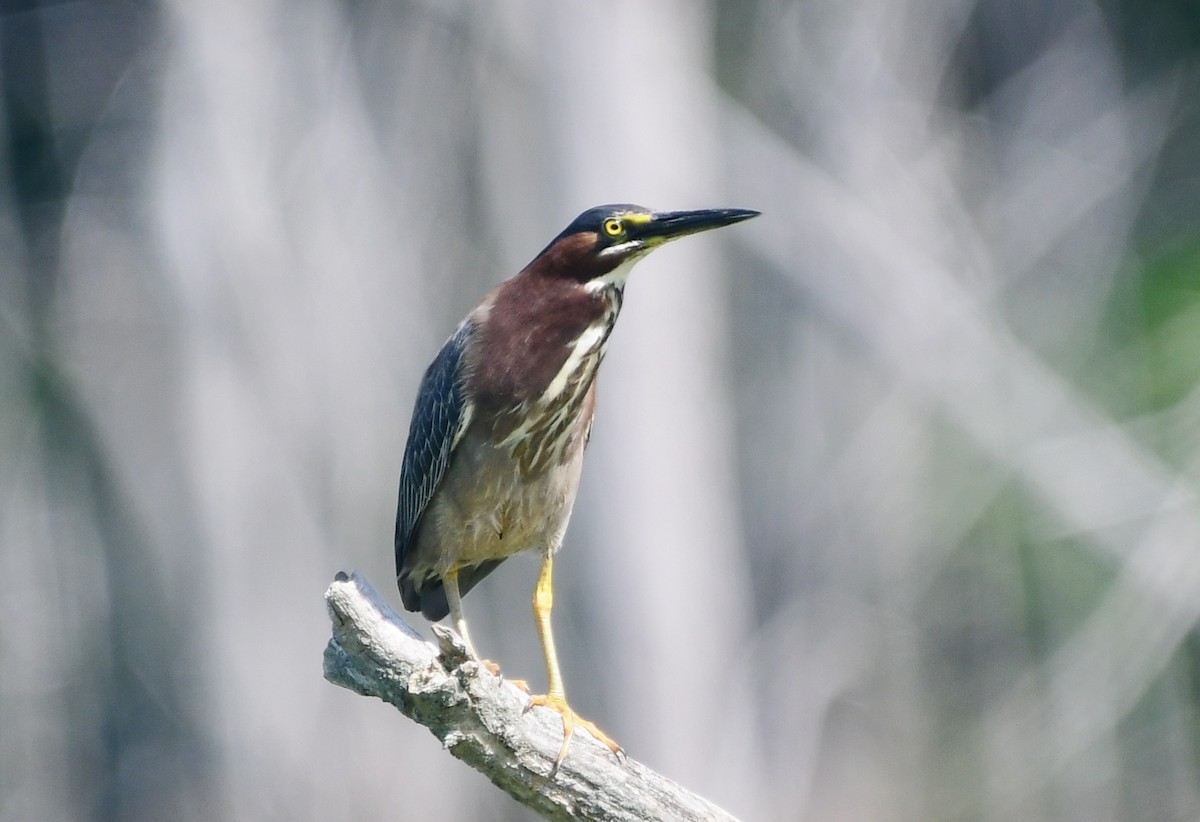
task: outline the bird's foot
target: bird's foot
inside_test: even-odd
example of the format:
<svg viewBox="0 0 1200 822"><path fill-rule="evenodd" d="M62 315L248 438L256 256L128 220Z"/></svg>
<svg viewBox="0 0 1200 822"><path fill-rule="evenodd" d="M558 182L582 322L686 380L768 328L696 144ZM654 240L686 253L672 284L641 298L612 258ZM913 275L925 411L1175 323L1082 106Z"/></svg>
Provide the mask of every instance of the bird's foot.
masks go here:
<svg viewBox="0 0 1200 822"><path fill-rule="evenodd" d="M503 681L514 685L527 694L531 691L525 679L508 679L503 673L499 665L491 660L483 659L478 659L478 664Z"/></svg>
<svg viewBox="0 0 1200 822"><path fill-rule="evenodd" d="M502 681L507 682L514 685L528 695L530 691L527 681L520 679L509 679L503 673L500 666L492 660L475 658L474 662Z"/></svg>
<svg viewBox="0 0 1200 822"><path fill-rule="evenodd" d="M546 707L556 712L561 716L563 725L563 739L560 749L549 774L550 779L555 775L566 755L570 741L577 727L586 730L598 741L610 748L620 761L625 762L625 755L621 746L604 733L592 722L581 717L570 708L563 696L557 694L531 695L526 711L538 706Z"/></svg>

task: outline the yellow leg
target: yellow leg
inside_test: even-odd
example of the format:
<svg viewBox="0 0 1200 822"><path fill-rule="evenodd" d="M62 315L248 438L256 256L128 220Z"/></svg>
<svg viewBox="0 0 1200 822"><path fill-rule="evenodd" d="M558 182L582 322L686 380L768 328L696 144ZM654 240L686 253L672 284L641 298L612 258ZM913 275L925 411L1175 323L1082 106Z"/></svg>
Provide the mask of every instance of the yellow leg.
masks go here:
<svg viewBox="0 0 1200 822"><path fill-rule="evenodd" d="M497 664L488 660L481 659L475 650L469 634L462 605L462 601L458 584L459 568L454 567L444 576L442 581L447 600L454 629L463 640L471 657L477 660L494 674L500 675L500 670Z"/></svg>
<svg viewBox="0 0 1200 822"><path fill-rule="evenodd" d="M553 604L552 575L552 556L548 554L544 557L533 600L533 610L543 647L548 676L548 692L544 695L535 695L530 698L530 707L545 706L559 713L562 718L564 735L560 749L550 774L556 773L566 754L575 726L583 727L596 739L606 745L618 756L624 755L621 747L589 721L578 716L567 704L551 626L551 612Z"/></svg>
<svg viewBox="0 0 1200 822"><path fill-rule="evenodd" d="M459 568L455 567L445 574L442 581L447 600L454 629L462 639L472 657L478 659L478 655L475 650L469 635L463 610L458 583Z"/></svg>

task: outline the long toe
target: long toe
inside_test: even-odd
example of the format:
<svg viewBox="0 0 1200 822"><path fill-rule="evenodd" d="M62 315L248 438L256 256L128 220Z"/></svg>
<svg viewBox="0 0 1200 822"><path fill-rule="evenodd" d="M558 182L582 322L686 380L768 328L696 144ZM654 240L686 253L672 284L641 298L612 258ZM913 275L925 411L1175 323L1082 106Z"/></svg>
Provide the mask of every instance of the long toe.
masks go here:
<svg viewBox="0 0 1200 822"><path fill-rule="evenodd" d="M563 724L563 740L549 776L555 774L564 759L576 727L584 729L600 742L605 745L623 762L625 758L623 748L590 721L582 718L571 708L563 697L553 694L535 695L530 696L529 708L541 706L559 713Z"/></svg>

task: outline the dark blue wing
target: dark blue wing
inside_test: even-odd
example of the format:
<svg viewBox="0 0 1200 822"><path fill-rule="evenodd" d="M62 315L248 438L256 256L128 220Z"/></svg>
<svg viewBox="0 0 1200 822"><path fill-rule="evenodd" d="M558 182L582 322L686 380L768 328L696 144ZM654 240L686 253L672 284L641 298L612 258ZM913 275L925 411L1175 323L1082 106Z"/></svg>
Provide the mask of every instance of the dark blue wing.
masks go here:
<svg viewBox="0 0 1200 822"><path fill-rule="evenodd" d="M464 392L464 355L473 327L469 321L464 321L443 347L424 375L415 405L401 470L395 540L396 570L399 579L422 516L443 478L451 460L456 437L467 413L467 403Z"/></svg>

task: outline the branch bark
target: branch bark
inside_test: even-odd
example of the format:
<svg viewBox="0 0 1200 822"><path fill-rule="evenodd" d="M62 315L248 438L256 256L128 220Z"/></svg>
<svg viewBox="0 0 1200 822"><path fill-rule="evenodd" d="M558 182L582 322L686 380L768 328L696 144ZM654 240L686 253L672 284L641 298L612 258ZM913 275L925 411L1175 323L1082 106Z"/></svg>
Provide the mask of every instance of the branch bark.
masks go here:
<svg viewBox="0 0 1200 822"><path fill-rule="evenodd" d="M432 626L439 646L427 642L398 616L361 575L339 573L325 594L333 630L324 655L325 679L363 695L379 697L429 729L453 755L470 765L519 801L551 820L735 820L728 813L630 758L623 762L585 731L577 731L558 773L549 776L562 739L562 726L557 714L545 709L526 710L529 696L470 657L456 634L440 626Z"/></svg>

